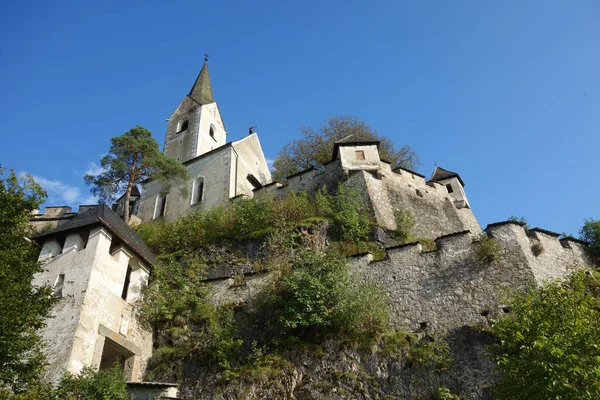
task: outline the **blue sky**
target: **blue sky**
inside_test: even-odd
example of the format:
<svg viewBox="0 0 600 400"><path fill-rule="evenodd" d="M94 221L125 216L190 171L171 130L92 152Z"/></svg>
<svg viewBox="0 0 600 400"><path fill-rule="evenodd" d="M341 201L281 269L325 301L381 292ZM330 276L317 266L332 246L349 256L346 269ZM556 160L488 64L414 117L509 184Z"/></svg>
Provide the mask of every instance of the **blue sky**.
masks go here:
<svg viewBox="0 0 600 400"><path fill-rule="evenodd" d="M106 1L59 1L1 2L0 9L0 163L5 167L35 175L52 195L47 203L76 205L91 201L82 176L97 165L102 154L109 149L109 139L140 123L151 130L159 143L163 143L166 120L190 88L202 64L204 52L209 54L213 91L232 141L245 135L249 125L256 125L267 158L273 159L286 141L300 137L300 125L317 126L329 115L355 114L398 144L409 144L419 153L422 164L418 171L429 177L435 164L460 173L474 212L482 226L514 216L525 216L531 225L560 232L577 233L585 217L599 218L600 126L600 3L592 0L569 1Z"/></svg>

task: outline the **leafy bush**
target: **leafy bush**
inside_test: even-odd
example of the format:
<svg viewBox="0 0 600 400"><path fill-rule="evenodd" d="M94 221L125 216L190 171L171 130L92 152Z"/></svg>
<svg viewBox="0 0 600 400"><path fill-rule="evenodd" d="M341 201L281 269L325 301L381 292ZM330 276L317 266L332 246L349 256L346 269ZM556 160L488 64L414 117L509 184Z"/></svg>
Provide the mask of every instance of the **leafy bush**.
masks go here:
<svg viewBox="0 0 600 400"><path fill-rule="evenodd" d="M348 188L340 184L338 187L336 195L331 197L331 214L325 216L331 220L331 232L332 236L335 240L356 242L367 238L370 230L370 215L364 201L361 197L359 192L352 188Z"/></svg>
<svg viewBox="0 0 600 400"><path fill-rule="evenodd" d="M493 263L501 261L500 249L500 245L495 239L491 238L484 234L482 234L477 240L475 244L475 250L478 261L482 263Z"/></svg>
<svg viewBox="0 0 600 400"><path fill-rule="evenodd" d="M65 372L58 386L54 388L50 385L37 381L30 384L26 392L12 395L8 392L3 392L0 389L0 397L15 400L129 400L130 398L127 393L126 388L126 380L122 370L118 365L109 369L98 371L91 367L84 367L79 375L74 375L68 372Z"/></svg>
<svg viewBox="0 0 600 400"><path fill-rule="evenodd" d="M414 227L415 223L414 217L410 211L406 210L396 210L395 215L396 222L397 226L396 230L391 232L391 237L396 240L402 244L411 242L413 239L413 235L412 231Z"/></svg>
<svg viewBox="0 0 600 400"><path fill-rule="evenodd" d="M598 297L597 282L581 271L571 276L567 281L547 283L540 288L533 288L514 295L509 304L513 314L493 322L492 330L498 341L492 348L499 370L503 373L497 387L497 394L499 399L600 399L600 357L598 357L598 344L600 340L600 301Z"/></svg>
<svg viewBox="0 0 600 400"><path fill-rule="evenodd" d="M126 380L120 366L116 365L108 370L95 371L92 367L84 367L82 371L79 375L73 375L69 373L65 373L60 383L55 392L55 398L63 400L77 400L81 399L90 400L125 400L129 398L126 389Z"/></svg>
<svg viewBox="0 0 600 400"><path fill-rule="evenodd" d="M449 388L445 387L439 387L436 393L435 398L437 400L460 400L460 396L457 395L452 393Z"/></svg>
<svg viewBox="0 0 600 400"><path fill-rule="evenodd" d="M282 277L279 289L274 298L279 313L277 322L283 335L290 334L307 340L314 334L324 336L343 333L346 337L374 337L387 329L388 313L388 305L383 294L378 288L359 281L354 276L350 280L344 257L332 255L321 255L311 252L306 252L296 262L290 274ZM307 337L306 332L312 332Z"/></svg>
<svg viewBox="0 0 600 400"><path fill-rule="evenodd" d="M450 348L447 342L439 337L427 336L419 341L416 345L410 347L408 358L416 365L424 367L430 367L434 368L438 371L447 371L452 365L453 361L450 352Z"/></svg>

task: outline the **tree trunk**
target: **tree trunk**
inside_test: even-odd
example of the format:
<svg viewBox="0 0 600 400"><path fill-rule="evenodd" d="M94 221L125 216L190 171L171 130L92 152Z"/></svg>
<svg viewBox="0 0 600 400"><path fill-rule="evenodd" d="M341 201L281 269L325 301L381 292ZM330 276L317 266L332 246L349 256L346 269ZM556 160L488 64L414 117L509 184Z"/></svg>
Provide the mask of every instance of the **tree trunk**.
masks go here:
<svg viewBox="0 0 600 400"><path fill-rule="evenodd" d="M129 223L130 218L129 207L129 203L132 189L135 182L136 172L135 167L136 169L137 159L139 155L135 154L132 161L132 165L127 187L124 199L124 207L123 218L126 223Z"/></svg>

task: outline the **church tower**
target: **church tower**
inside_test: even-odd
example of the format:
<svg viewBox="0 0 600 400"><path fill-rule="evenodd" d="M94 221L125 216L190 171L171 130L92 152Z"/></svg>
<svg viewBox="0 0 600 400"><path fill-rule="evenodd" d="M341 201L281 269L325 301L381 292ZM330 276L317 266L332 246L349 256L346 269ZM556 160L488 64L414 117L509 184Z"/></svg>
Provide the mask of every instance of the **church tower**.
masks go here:
<svg viewBox="0 0 600 400"><path fill-rule="evenodd" d="M164 153L182 162L192 159L224 145L226 141L226 131L216 102L213 97L208 68L208 57L206 57L204 64L193 86L188 94L169 118L164 145Z"/></svg>

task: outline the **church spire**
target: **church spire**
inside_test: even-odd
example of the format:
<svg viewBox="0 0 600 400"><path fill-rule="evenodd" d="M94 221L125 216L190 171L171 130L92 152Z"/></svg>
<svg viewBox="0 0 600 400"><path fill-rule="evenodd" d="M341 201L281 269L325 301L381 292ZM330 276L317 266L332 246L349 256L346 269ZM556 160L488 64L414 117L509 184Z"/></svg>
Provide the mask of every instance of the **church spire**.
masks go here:
<svg viewBox="0 0 600 400"><path fill-rule="evenodd" d="M208 55L205 55L205 61L203 66L191 90L190 91L189 96L195 101L200 104L206 104L211 103L215 101L213 97L211 84L210 81L208 69Z"/></svg>

